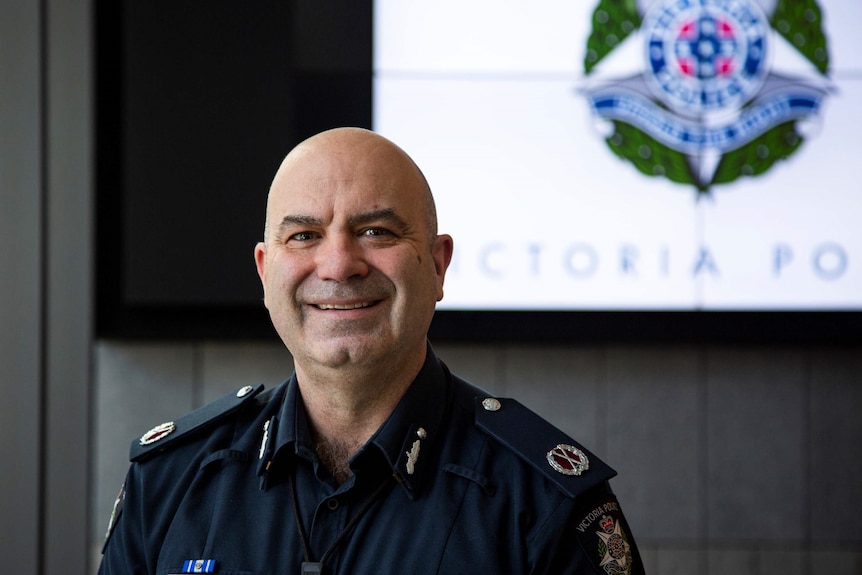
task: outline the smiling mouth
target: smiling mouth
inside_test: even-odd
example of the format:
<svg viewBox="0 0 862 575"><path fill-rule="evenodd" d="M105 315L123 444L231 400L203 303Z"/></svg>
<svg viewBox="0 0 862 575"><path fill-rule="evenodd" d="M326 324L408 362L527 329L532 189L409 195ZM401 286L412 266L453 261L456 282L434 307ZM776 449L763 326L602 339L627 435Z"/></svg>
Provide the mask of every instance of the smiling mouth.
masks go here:
<svg viewBox="0 0 862 575"><path fill-rule="evenodd" d="M321 310L352 310L366 308L371 306L377 303L373 301L371 302L364 302L345 304L314 304L314 306Z"/></svg>

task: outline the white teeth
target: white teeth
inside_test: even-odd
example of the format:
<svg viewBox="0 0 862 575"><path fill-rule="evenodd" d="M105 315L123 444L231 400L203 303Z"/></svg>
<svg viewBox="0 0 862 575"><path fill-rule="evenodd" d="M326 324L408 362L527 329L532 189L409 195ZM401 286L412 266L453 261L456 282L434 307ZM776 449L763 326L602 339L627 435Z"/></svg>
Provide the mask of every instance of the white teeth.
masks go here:
<svg viewBox="0 0 862 575"><path fill-rule="evenodd" d="M347 304L318 304L317 307L322 310L347 310L358 309L368 307L373 304L370 302L361 302L363 303Z"/></svg>

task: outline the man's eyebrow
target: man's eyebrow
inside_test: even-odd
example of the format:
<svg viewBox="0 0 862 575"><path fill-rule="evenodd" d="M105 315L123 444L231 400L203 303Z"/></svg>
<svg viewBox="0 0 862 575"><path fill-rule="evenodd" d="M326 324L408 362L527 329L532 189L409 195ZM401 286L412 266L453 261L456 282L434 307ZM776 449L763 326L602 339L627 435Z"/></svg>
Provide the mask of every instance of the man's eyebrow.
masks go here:
<svg viewBox="0 0 862 575"><path fill-rule="evenodd" d="M406 233L411 227L408 222L396 213L394 209L390 208L379 209L352 215L348 217L348 224L354 227L381 221L386 222L395 227L399 233Z"/></svg>
<svg viewBox="0 0 862 575"><path fill-rule="evenodd" d="M303 215L290 215L284 216L278 227L279 236L288 228L292 226L317 226L321 225L321 219L308 215Z"/></svg>

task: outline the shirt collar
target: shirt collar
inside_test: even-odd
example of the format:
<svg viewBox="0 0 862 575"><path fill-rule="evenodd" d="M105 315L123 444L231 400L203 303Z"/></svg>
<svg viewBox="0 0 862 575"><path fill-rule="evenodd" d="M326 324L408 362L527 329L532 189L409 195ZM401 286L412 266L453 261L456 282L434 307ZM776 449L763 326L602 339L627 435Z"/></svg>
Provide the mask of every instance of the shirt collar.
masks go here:
<svg viewBox="0 0 862 575"><path fill-rule="evenodd" d="M356 457L360 457L364 451L374 446L384 454L397 479L412 499L424 479L433 473L435 445L439 445L438 437L442 428L442 422L448 401L450 384L447 372L429 344L424 365L390 416Z"/></svg>
<svg viewBox="0 0 862 575"><path fill-rule="evenodd" d="M302 400L295 372L288 382L283 403L279 413L280 424L277 431L275 446L275 457L283 453L283 447L294 446L293 453L309 460L314 461L315 457L312 437Z"/></svg>
<svg viewBox="0 0 862 575"><path fill-rule="evenodd" d="M425 362L414 380L385 422L350 462L355 463L373 458L368 452L374 448L382 455L398 481L410 498L414 498L424 478L433 472L433 451L438 439L451 385L447 370L438 359L430 344L428 344ZM278 424L273 437L273 461L291 452L310 461L316 460L306 413L302 402L295 373L287 383L284 399L278 415Z"/></svg>

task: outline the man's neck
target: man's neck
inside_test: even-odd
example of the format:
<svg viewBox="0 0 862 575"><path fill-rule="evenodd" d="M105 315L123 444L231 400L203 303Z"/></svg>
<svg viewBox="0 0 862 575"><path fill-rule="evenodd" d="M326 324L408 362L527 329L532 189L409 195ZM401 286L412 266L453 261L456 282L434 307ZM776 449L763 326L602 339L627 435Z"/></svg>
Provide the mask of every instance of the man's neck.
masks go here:
<svg viewBox="0 0 862 575"><path fill-rule="evenodd" d="M407 364L403 370L390 370L386 372L351 369L327 370L308 370L296 364L297 378L317 451L322 463L328 468L337 481L342 482L350 475L348 461L374 434L382 425L393 411L425 362Z"/></svg>

